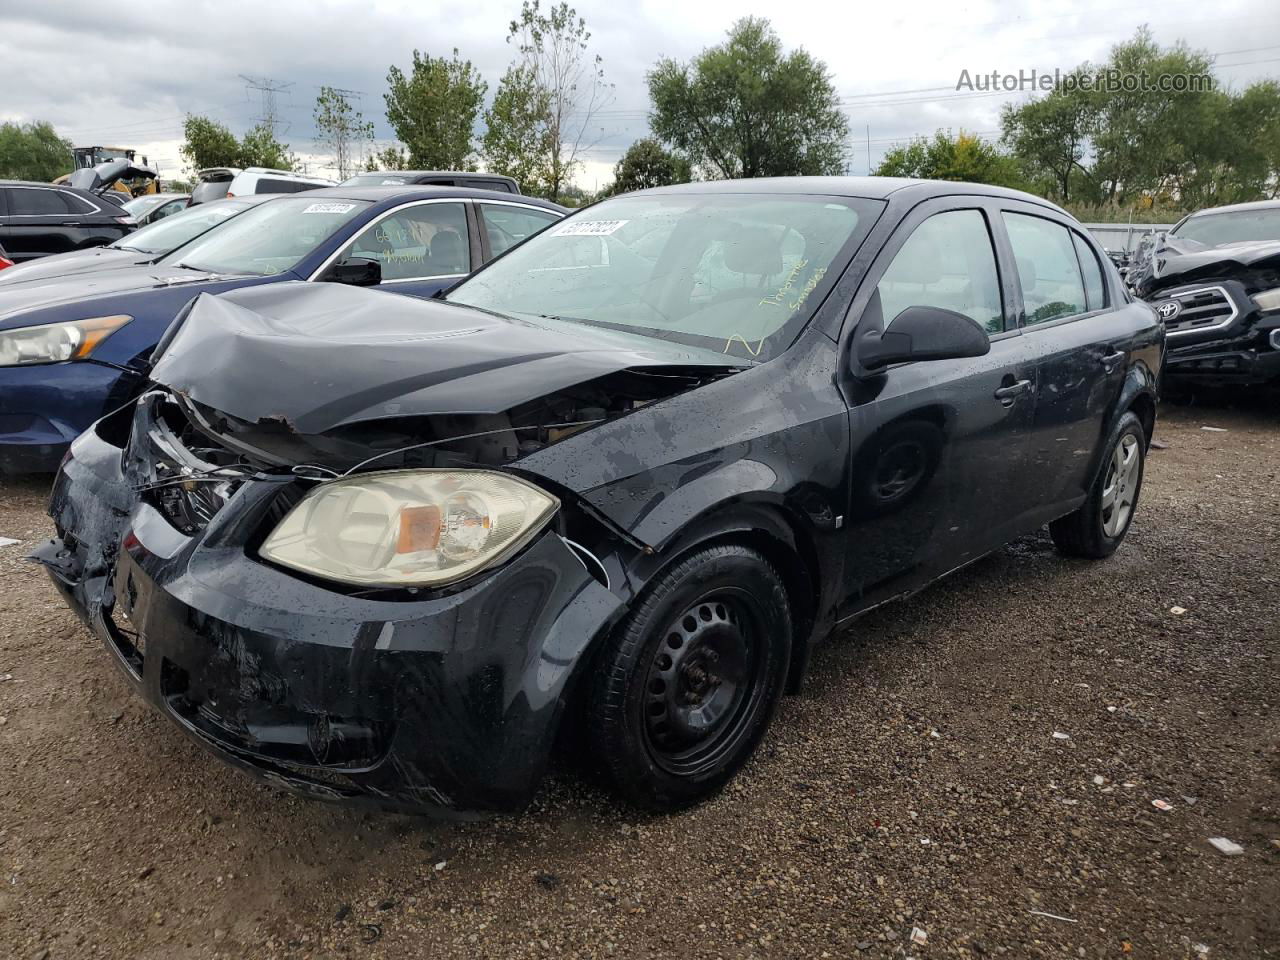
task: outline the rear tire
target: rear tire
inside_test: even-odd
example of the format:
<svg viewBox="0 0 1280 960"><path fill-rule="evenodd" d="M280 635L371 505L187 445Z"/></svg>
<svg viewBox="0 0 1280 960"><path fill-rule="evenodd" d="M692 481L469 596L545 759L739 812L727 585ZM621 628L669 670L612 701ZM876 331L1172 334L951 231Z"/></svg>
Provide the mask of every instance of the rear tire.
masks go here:
<svg viewBox="0 0 1280 960"><path fill-rule="evenodd" d="M767 728L784 688L792 643L792 626L787 595L779 574L761 554L745 546L730 544L700 548L657 578L601 650L592 681L586 718L589 748L612 785L631 804L657 812L672 812L706 799L723 787L748 760Z"/></svg>
<svg viewBox="0 0 1280 960"><path fill-rule="evenodd" d="M1116 424L1108 437L1104 461L1084 504L1074 512L1049 524L1050 534L1058 550L1065 555L1098 559L1110 556L1122 543L1135 515L1144 474L1147 439L1142 423L1134 412L1128 410Z"/></svg>

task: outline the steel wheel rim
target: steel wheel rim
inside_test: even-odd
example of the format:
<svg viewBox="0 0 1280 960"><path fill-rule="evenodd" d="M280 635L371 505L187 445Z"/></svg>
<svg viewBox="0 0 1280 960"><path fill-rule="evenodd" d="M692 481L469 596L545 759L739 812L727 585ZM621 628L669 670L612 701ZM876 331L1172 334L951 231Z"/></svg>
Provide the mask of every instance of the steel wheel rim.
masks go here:
<svg viewBox="0 0 1280 960"><path fill-rule="evenodd" d="M1125 530L1132 516L1140 479L1141 453L1138 438L1132 434L1125 434L1115 446L1108 464L1101 496L1101 512L1103 531L1109 538L1114 538Z"/></svg>
<svg viewBox="0 0 1280 960"><path fill-rule="evenodd" d="M886 452L877 466L877 475L875 481L877 497L883 502L887 503L903 497L916 486L924 473L927 458L920 444L913 442L900 442Z"/></svg>
<svg viewBox="0 0 1280 960"><path fill-rule="evenodd" d="M667 626L647 669L641 707L642 732L646 748L654 763L672 775L689 776L717 766L739 743L765 693L760 684L765 648L764 630L746 591L721 589L710 593L691 605Z"/></svg>

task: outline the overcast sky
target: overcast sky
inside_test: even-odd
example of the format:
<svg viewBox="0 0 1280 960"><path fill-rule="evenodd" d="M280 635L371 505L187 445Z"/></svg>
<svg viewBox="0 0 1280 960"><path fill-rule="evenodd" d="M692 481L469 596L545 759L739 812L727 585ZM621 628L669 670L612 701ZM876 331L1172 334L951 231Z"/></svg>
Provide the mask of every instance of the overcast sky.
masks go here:
<svg viewBox="0 0 1280 960"><path fill-rule="evenodd" d="M445 55L455 46L480 69L493 91L514 50L504 40L520 0L305 2L151 0L144 4L114 4L93 0L0 0L0 119L47 120L77 145L135 146L171 177L182 172L178 150L184 113L207 114L242 134L262 112L261 95L248 89L240 74L291 85L276 97L282 139L317 168L327 161L317 154L312 109L320 84L364 92L359 104L381 141L391 142L382 99L388 65L408 66L413 48ZM597 118L581 184L591 190L610 178L612 164L629 143L647 131L644 74L662 55L684 60L720 40L734 18L750 13L770 18L787 48L802 46L828 64L851 120L850 172L864 174L892 144L945 127L994 136L1005 94L955 93L961 70L979 73L1064 69L1105 58L1110 47L1147 22L1162 45L1182 39L1217 56L1219 79L1237 88L1280 72L1280 9L1274 0L1177 0L1149 5L1117 0L1079 5L1033 0L1020 3L923 1L875 6L797 1L780 4L719 0L637 0L625 3L582 0L576 5L593 33L591 43L614 87L612 103Z"/></svg>

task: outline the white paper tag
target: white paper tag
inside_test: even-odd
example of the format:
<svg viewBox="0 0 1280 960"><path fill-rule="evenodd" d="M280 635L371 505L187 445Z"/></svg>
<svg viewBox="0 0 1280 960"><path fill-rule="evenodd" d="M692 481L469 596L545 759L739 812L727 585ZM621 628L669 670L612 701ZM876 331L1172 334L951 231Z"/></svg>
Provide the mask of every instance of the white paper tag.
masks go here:
<svg viewBox="0 0 1280 960"><path fill-rule="evenodd" d="M320 202L311 204L302 211L303 214L344 214L355 208L355 204L351 203L329 202Z"/></svg>
<svg viewBox="0 0 1280 960"><path fill-rule="evenodd" d="M611 235L630 221L625 219L624 220L586 221L570 222L559 227L551 234L555 236L604 236Z"/></svg>

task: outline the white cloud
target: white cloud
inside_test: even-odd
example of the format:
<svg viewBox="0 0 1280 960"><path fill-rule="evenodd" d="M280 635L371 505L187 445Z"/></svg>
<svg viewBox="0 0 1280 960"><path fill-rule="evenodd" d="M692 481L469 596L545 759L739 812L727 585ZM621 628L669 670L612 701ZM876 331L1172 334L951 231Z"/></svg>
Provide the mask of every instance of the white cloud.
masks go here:
<svg viewBox="0 0 1280 960"><path fill-rule="evenodd" d="M359 104L382 140L390 140L381 97L389 64L407 65L414 47L445 55L455 46L481 70L493 89L514 52L504 37L519 0L472 0L425 4L392 0L352 3L281 0L268 4L229 0L196 3L159 0L129 10L81 0L37 5L0 0L0 57L5 81L0 117L48 120L76 142L137 147L170 174L178 173L182 118L187 112L210 115L242 133L262 111L258 95L247 91L241 73L293 84L277 97L286 142L319 165L311 110L321 83L365 92ZM1080 6L1029 0L1016 9L991 0L962 5L929 0L910 5L840 5L806 1L783 4L641 0L631 5L580 0L579 7L614 88L614 102L598 117L580 183L590 188L609 179L612 164L629 143L647 131L644 74L661 55L685 59L721 39L730 22L746 13L770 18L787 47L803 46L828 64L851 118L851 172L866 173L868 138L872 165L894 143L944 127L995 132L1003 96L954 96L953 88L962 69L979 72L1066 68L1097 59L1147 21L1162 44L1186 37L1195 47L1225 54L1220 76L1237 85L1280 72L1280 23L1271 0L1222 0L1210 7L1197 0L1171 0L1157 11L1114 0Z"/></svg>

